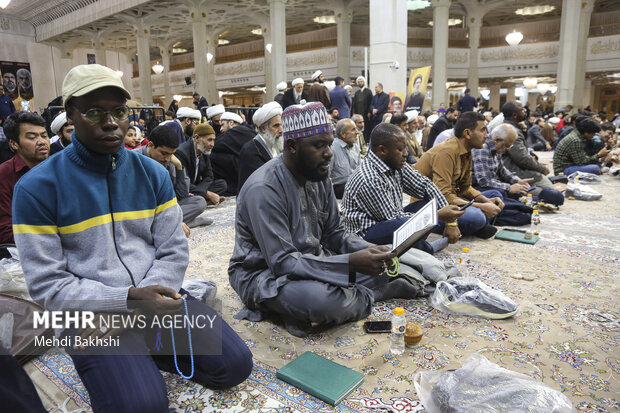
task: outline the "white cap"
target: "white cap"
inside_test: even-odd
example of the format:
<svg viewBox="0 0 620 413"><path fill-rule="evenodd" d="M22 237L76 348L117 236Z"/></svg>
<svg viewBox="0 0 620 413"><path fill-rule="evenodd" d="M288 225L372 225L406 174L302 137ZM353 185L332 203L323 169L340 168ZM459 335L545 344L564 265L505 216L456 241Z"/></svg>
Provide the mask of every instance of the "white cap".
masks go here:
<svg viewBox="0 0 620 413"><path fill-rule="evenodd" d="M105 87L116 87L122 92L126 99L130 99L131 96L124 86L121 77L113 70L107 67L96 64L77 65L71 69L64 78L62 88L62 95L65 108L68 101L73 97L77 97L85 95L95 90Z"/></svg>
<svg viewBox="0 0 620 413"><path fill-rule="evenodd" d="M67 124L66 112L61 113L55 117L51 124L50 128L51 130L54 134L58 134L61 128L66 124Z"/></svg>
<svg viewBox="0 0 620 413"><path fill-rule="evenodd" d="M322 71L320 70L318 70L314 72L311 78L312 81L316 80L322 73Z"/></svg>
<svg viewBox="0 0 620 413"><path fill-rule="evenodd" d="M213 116L215 116L219 114L224 114L225 110L224 106L221 104L217 104L219 105L210 106L207 110L207 116L210 120Z"/></svg>
<svg viewBox="0 0 620 413"><path fill-rule="evenodd" d="M350 85L345 85L344 88L345 90L350 91L352 90L352 86Z"/></svg>
<svg viewBox="0 0 620 413"><path fill-rule="evenodd" d="M366 80L364 76L358 76L356 79L356 84L360 79L364 81L365 85L366 84Z"/></svg>
<svg viewBox="0 0 620 413"><path fill-rule="evenodd" d="M224 112L221 117L220 120L223 121L227 120L231 120L239 124L243 123L243 121L241 117L238 114L230 112Z"/></svg>
<svg viewBox="0 0 620 413"><path fill-rule="evenodd" d="M275 102L270 102L265 104L257 110L254 114L252 118L253 122L256 127L259 127L272 118L278 115L282 115L283 111L282 107L279 103Z"/></svg>
<svg viewBox="0 0 620 413"><path fill-rule="evenodd" d="M411 122L416 119L418 115L418 111L416 110L412 110L404 113L407 117L407 123Z"/></svg>
<svg viewBox="0 0 620 413"><path fill-rule="evenodd" d="M436 122L439 117L437 114L431 114L427 119L427 123L430 127L431 126Z"/></svg>
<svg viewBox="0 0 620 413"><path fill-rule="evenodd" d="M560 120L560 118L556 117L552 117L548 119L548 123L553 124L559 124Z"/></svg>
<svg viewBox="0 0 620 413"><path fill-rule="evenodd" d="M180 107L177 111L176 115L178 119L185 118L197 119L200 120L201 116L200 117L200 112L194 109L187 107Z"/></svg>
<svg viewBox="0 0 620 413"><path fill-rule="evenodd" d="M292 81L292 85L293 87L297 85L298 84L304 84L304 82L302 78L297 78Z"/></svg>
<svg viewBox="0 0 620 413"><path fill-rule="evenodd" d="M285 82L281 82L277 84L276 87L278 91L285 90L287 87L287 83Z"/></svg>

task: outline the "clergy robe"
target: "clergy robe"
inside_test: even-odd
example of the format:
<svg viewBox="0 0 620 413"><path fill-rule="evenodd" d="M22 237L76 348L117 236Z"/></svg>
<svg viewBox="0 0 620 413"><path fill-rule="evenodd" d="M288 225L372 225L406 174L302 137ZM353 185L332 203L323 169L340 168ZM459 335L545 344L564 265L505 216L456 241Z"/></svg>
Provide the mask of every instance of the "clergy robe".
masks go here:
<svg viewBox="0 0 620 413"><path fill-rule="evenodd" d="M246 306L236 317L259 321L266 315L283 321L290 334L303 335L310 329L311 323L327 326L358 320L369 315L374 301L397 297L416 297L409 283L400 278L391 279L385 274L373 276L356 273L351 281L349 273L349 254L371 245L356 234L347 234L341 221L331 182L328 177L324 181L299 183L284 164L283 157L278 156L259 168L244 184L237 199L235 245L228 269L230 283Z"/></svg>
<svg viewBox="0 0 620 413"><path fill-rule="evenodd" d="M331 101L329 97L329 93L327 89L322 83L314 82L310 88L308 92L308 102L312 102L316 101L320 102L324 105L326 109L331 109Z"/></svg>
<svg viewBox="0 0 620 413"><path fill-rule="evenodd" d="M373 96L372 92L366 87L364 89L360 89L355 92L352 103L352 113L362 115L364 119L365 125L364 136L367 143L368 141L371 130L370 125L370 117L367 115L371 112L370 107Z"/></svg>

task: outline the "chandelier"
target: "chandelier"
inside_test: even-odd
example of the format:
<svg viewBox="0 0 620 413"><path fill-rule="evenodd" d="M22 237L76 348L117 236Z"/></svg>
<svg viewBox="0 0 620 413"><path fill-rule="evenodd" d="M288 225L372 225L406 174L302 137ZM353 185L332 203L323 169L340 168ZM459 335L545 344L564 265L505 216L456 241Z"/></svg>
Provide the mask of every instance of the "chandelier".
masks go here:
<svg viewBox="0 0 620 413"><path fill-rule="evenodd" d="M516 46L521 42L523 38L523 34L520 32L516 32L516 29L513 29L513 32L512 32L507 35L506 35L505 39L510 46Z"/></svg>
<svg viewBox="0 0 620 413"><path fill-rule="evenodd" d="M163 72L164 68L161 64L157 61L155 65L152 66L152 69L155 74L160 74Z"/></svg>

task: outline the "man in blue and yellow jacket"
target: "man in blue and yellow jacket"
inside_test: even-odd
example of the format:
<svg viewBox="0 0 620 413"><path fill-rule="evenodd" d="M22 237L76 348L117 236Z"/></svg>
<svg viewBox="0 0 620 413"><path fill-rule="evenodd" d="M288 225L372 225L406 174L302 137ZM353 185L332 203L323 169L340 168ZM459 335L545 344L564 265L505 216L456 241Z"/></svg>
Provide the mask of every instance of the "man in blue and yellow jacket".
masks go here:
<svg viewBox="0 0 620 413"><path fill-rule="evenodd" d="M184 313L180 292L189 257L187 240L181 226L182 214L166 169L155 161L123 148L123 138L128 128L128 110L125 99L131 98L118 75L109 68L93 64L73 67L63 82L63 99L68 117L75 125L73 144L24 176L15 187L13 202L13 228L30 295L47 310L110 312L126 312L137 299L154 313ZM101 355L88 351L71 353L76 368L89 392L93 411L168 411L167 391L159 369L174 372L178 358L170 355L153 358L149 352L147 339L139 338L146 351L136 355ZM226 323L221 320L221 332L213 337L194 328L191 333L194 347L210 346L209 339L221 340L221 353L213 355L179 355L176 370L188 372L191 361L194 380L208 387L223 388L237 385L248 377L252 367L252 356L246 345ZM86 333L103 337L112 333L102 327ZM170 330L162 331L163 343L170 343ZM212 309L206 309L213 316L217 315Z"/></svg>

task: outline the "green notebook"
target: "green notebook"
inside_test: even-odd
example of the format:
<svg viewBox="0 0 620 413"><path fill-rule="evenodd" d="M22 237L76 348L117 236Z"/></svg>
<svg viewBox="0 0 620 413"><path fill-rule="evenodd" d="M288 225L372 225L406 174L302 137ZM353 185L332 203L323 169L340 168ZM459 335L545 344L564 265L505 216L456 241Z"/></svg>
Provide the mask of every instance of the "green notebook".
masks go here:
<svg viewBox="0 0 620 413"><path fill-rule="evenodd" d="M360 385L363 381L364 375L360 373L308 351L277 371L277 377L282 380L330 404L336 406Z"/></svg>
<svg viewBox="0 0 620 413"><path fill-rule="evenodd" d="M495 239L505 240L507 241L524 243L529 244L535 244L539 239L539 235L533 235L532 238L528 239L525 238L525 231L512 229L503 229L495 235Z"/></svg>

